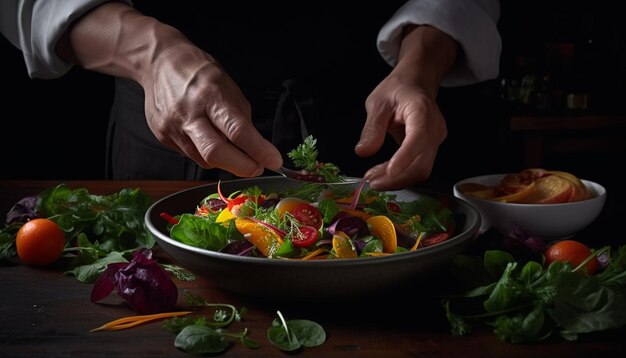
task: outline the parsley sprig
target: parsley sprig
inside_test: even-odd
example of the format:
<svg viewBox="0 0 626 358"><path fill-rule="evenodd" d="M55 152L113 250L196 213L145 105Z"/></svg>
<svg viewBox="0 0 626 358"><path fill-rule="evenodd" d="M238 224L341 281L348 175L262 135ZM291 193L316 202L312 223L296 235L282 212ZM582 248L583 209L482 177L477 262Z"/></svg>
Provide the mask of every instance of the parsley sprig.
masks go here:
<svg viewBox="0 0 626 358"><path fill-rule="evenodd" d="M322 162L318 161L317 158L319 153L316 147L318 141L312 136L310 135L304 139L303 143L299 144L296 148L287 153L289 157L293 162L296 167L305 171L310 174L319 175L323 176L327 182L336 182L341 181L342 177L339 168L335 164Z"/></svg>

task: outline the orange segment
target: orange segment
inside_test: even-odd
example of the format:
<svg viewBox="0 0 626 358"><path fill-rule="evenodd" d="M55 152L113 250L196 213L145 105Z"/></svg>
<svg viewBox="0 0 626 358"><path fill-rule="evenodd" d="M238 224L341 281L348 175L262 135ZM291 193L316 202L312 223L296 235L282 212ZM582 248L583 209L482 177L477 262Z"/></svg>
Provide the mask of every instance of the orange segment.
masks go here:
<svg viewBox="0 0 626 358"><path fill-rule="evenodd" d="M280 236L276 232L265 226L257 223L248 218L237 218L235 221L235 225L238 231L242 233L246 239L250 242L266 257L271 258L283 242Z"/></svg>
<svg viewBox="0 0 626 358"><path fill-rule="evenodd" d="M397 248L397 238L395 228L393 223L387 216L381 215L376 215L378 216L373 216L366 220L367 224L370 226L370 230L373 235L381 239L383 244L383 252L388 253L394 253Z"/></svg>
<svg viewBox="0 0 626 358"><path fill-rule="evenodd" d="M332 242L333 247L336 257L342 259L352 259L357 258L357 252L355 247L351 239L345 233L341 231L337 231L333 237Z"/></svg>

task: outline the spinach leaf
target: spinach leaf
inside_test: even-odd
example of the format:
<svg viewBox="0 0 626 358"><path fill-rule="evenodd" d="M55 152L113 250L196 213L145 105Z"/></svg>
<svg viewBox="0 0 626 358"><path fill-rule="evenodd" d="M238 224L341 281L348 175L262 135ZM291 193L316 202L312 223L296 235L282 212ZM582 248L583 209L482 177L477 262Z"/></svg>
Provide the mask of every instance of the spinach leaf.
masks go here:
<svg viewBox="0 0 626 358"><path fill-rule="evenodd" d="M228 228L219 223L213 223L201 217L189 213L181 214L179 223L175 225L171 228L170 234L172 238L186 244L197 247L209 250L218 251L223 247L227 245L229 241L228 234Z"/></svg>
<svg viewBox="0 0 626 358"><path fill-rule="evenodd" d="M268 329L267 336L271 343L283 351L294 351L303 347L314 347L322 345L326 339L326 334L321 325L313 321L300 319L301 320L285 320L281 312L277 311L279 317L272 322L272 326Z"/></svg>
<svg viewBox="0 0 626 358"><path fill-rule="evenodd" d="M182 329L182 331L176 336L174 344L176 347L190 353L199 354L220 353L226 350L230 344L224 335L210 327L202 325L191 325Z"/></svg>

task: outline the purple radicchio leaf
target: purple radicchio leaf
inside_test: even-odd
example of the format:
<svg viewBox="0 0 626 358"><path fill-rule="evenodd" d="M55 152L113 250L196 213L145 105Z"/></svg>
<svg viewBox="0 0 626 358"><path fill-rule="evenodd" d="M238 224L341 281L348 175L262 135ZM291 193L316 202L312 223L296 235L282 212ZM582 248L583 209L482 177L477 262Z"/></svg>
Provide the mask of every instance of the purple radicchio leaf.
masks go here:
<svg viewBox="0 0 626 358"><path fill-rule="evenodd" d="M10 224L14 222L25 222L29 220L37 217L36 209L36 205L38 197L36 196L29 196L22 199L15 204L10 210L7 214L6 219L6 225Z"/></svg>
<svg viewBox="0 0 626 358"><path fill-rule="evenodd" d="M533 253L537 254L541 254L546 250L546 245L543 239L539 237L532 235L524 230L519 226L513 223L511 231L503 237L503 248L507 250L514 251L522 249L526 249Z"/></svg>
<svg viewBox="0 0 626 358"><path fill-rule="evenodd" d="M342 215L339 214L335 216L334 221L327 229L330 234L333 235L338 231L342 231L351 238L360 237L368 234L369 230L366 222L362 219L358 217L349 215L350 214Z"/></svg>
<svg viewBox="0 0 626 358"><path fill-rule="evenodd" d="M233 241L224 246L220 251L220 252L237 255L244 256L251 256L251 249L254 245L252 243L246 240L236 240L238 241Z"/></svg>
<svg viewBox="0 0 626 358"><path fill-rule="evenodd" d="M218 198L212 198L207 200L204 204L207 208L214 212L221 210L227 207L227 204L222 200Z"/></svg>
<svg viewBox="0 0 626 358"><path fill-rule="evenodd" d="M152 257L152 252L147 250L133 252L133 259L128 263L110 263L95 283L91 295L91 301L96 302L106 297L115 289L120 297L122 297L133 310L141 314L149 314L172 311L177 303L178 291L176 286L168 274Z"/></svg>

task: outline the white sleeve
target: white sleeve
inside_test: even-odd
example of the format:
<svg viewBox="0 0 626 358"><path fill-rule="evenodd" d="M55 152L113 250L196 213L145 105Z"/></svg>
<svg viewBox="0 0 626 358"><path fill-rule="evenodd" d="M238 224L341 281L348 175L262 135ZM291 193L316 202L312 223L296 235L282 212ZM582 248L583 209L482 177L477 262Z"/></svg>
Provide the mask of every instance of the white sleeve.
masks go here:
<svg viewBox="0 0 626 358"><path fill-rule="evenodd" d="M397 64L403 26L411 24L433 26L446 33L456 40L460 46L461 52L454 66L442 82L442 86L452 87L466 85L496 78L499 73L499 64L502 45L497 26L500 14L500 4L498 0L410 0L402 6L380 30L377 39L377 46L380 53L387 63L393 66Z"/></svg>
<svg viewBox="0 0 626 358"><path fill-rule="evenodd" d="M4 36L22 51L30 78L54 78L62 76L71 69L72 64L62 59L56 54L55 49L57 42L73 21L95 7L111 0L0 0L0 30ZM127 4L132 5L131 0L124 0Z"/></svg>

